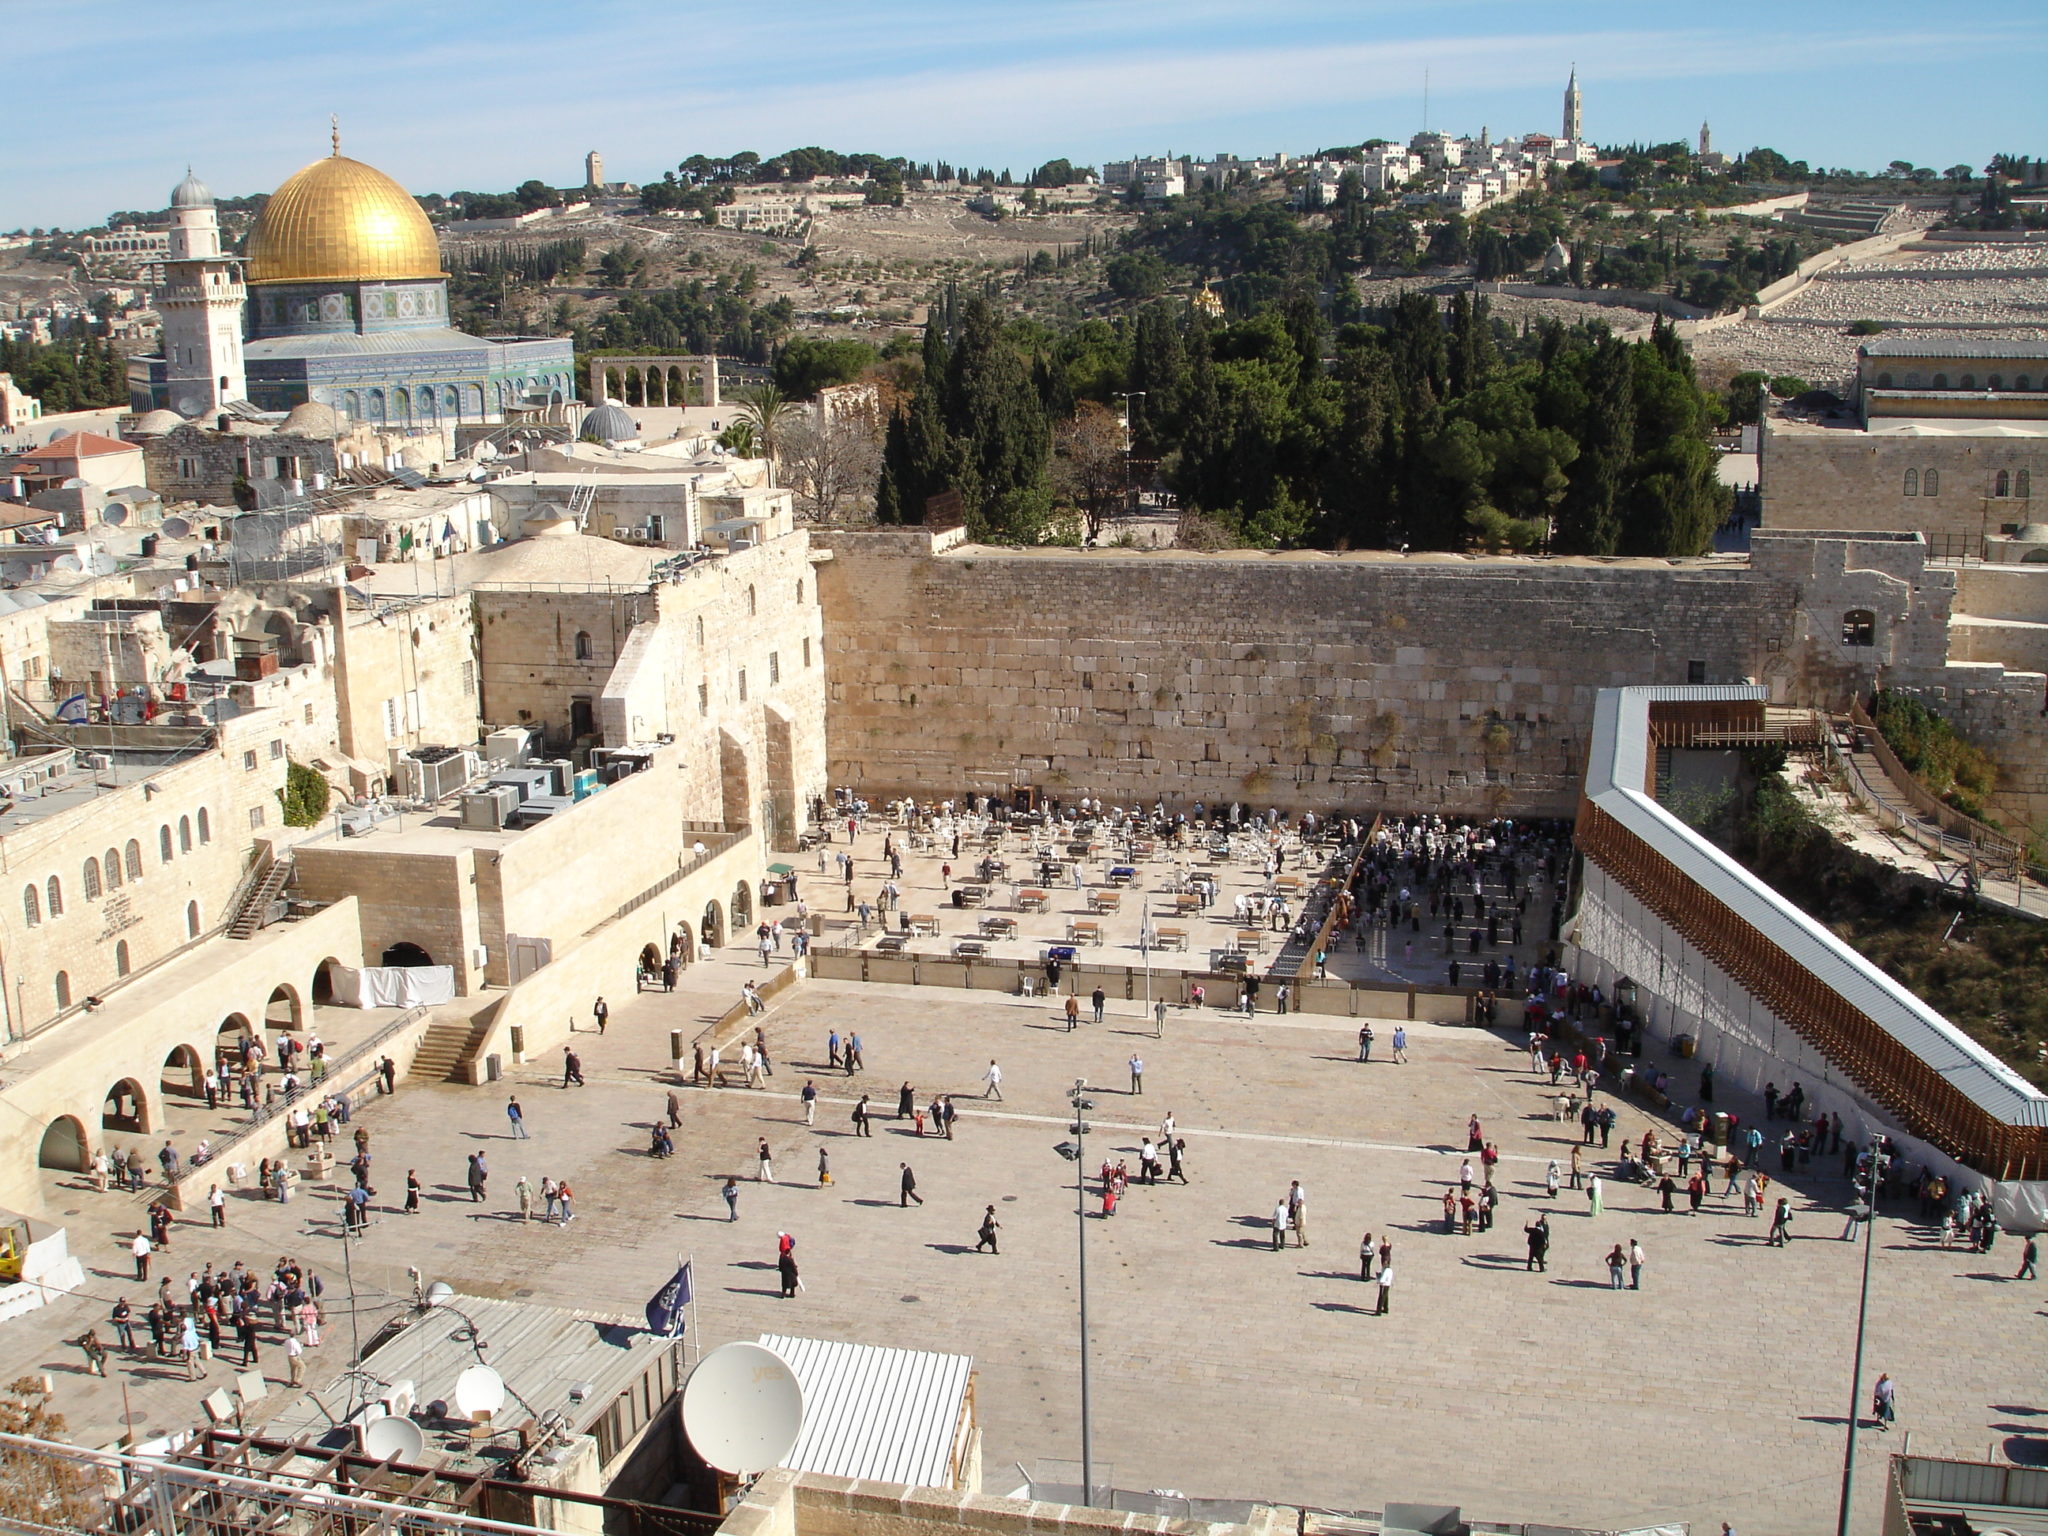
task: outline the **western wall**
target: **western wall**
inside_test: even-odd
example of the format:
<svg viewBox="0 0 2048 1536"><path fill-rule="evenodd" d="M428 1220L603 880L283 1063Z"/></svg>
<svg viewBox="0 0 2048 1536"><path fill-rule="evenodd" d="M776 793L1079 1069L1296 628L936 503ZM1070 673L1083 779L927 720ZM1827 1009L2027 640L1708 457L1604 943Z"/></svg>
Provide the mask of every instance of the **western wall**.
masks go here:
<svg viewBox="0 0 2048 1536"><path fill-rule="evenodd" d="M1469 813L1569 814L1575 807L1596 690L1630 684L1738 681L1759 675L1788 632L1797 586L1733 560L1526 560L1430 556L1018 550L968 546L955 535L909 531L811 535L831 557L818 566L827 662L827 748L831 780L878 794L949 796L1033 783L1051 795L1316 809L1338 804Z"/></svg>

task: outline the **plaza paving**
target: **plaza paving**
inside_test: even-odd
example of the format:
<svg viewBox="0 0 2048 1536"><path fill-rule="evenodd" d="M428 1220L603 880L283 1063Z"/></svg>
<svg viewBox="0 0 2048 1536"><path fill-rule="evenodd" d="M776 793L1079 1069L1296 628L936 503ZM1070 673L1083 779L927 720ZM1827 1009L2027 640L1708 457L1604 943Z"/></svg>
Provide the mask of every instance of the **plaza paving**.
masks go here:
<svg viewBox="0 0 2048 1536"><path fill-rule="evenodd" d="M563 1089L554 1059L523 1066L492 1088L411 1084L367 1111L384 1214L352 1252L365 1333L404 1304L408 1263L461 1289L634 1317L682 1253L694 1256L706 1346L772 1329L974 1354L990 1490L1015 1486L1012 1465L1077 1454L1074 1200L1061 1097L1077 1075L1098 1084L1090 1153L1134 1160L1138 1135L1171 1110L1188 1142L1189 1186L1133 1187L1113 1219L1089 1218L1097 1457L1120 1485L1358 1509L1401 1498L1460 1502L1473 1517L1619 1525L1658 1519L1731 1520L1748 1536L1824 1528L1837 1484L1860 1250L1840 1240L1841 1180L1797 1177L1797 1240L1774 1251L1735 1200L1712 1199L1701 1218L1656 1213L1653 1191L1609 1185L1607 1214L1590 1219L1579 1195L1543 1198L1544 1162L1570 1151L1513 1041L1482 1030L1416 1025L1407 1066L1387 1060L1388 1022L1366 1066L1347 1022L1174 1012L1159 1040L1131 1003L1070 1035L1044 1002L911 988L810 983L767 1016L777 1072L764 1089L688 1089L673 1161L643 1155L667 1088L666 1032L714 1015L756 965L732 949L692 969L676 994L616 998L608 1035L578 1034L588 1087ZM1989 1258L1939 1249L1920 1229L1890 1218L1880 1226L1868 1372L1892 1371L1916 1452L1976 1456L2040 1425L2042 1287L2009 1281L2018 1245L2007 1239ZM34 1314L0 1336L0 1371L56 1370L62 1407L83 1439L118 1432L124 1383L138 1433L196 1418L200 1391L171 1366L122 1364L108 1383L82 1375L68 1339L125 1292L135 1202L81 1191L73 1232L95 1301ZM343 1367L349 1331L332 1191L310 1190L286 1207L238 1194L223 1238L181 1222L167 1268L302 1254L328 1278L331 1325L311 1372L315 1383ZM1472 1112L1501 1147L1504 1200L1494 1233L1443 1235L1437 1199L1456 1174ZM949 1144L884 1118L870 1140L853 1137L849 1103L864 1088L887 1115L903 1080L960 1096L959 1137ZM520 1174L570 1179L578 1215L566 1228L518 1222L511 1188ZM1390 1317L1369 1315L1374 1292L1355 1278L1362 1229L1394 1232L1398 1281ZM1292 1178L1308 1191L1311 1246L1270 1252L1267 1216ZM1633 1234L1649 1253L1643 1292L1610 1292L1601 1255ZM856 1079L818 1069L830 1027L861 1031L870 1070ZM1526 1273L1521 1226L1547 1206L1555 1232L1548 1274ZM772 1268L778 1228L794 1233L806 1290L781 1301ZM1904 1435L1865 1438L1863 1528L1876 1518L1882 1452ZM462 1188L466 1152L480 1147L492 1165L489 1202L474 1206ZM1003 1223L1001 1256L973 1252L976 1223L989 1202ZM825 1095L815 1128L805 1129L794 1094L809 1076ZM409 1165L429 1190L419 1216L395 1212ZM519 1093L534 1139L510 1141L503 1102ZM914 1166L924 1206L900 1208L898 1164ZM1004 1065L1003 1103L978 1098L990 1057ZM778 1183L754 1182L754 1147L767 1138ZM719 1184L740 1176L739 1221L726 1222ZM1133 1051L1146 1062L1144 1096L1125 1092ZM1625 1103L1615 1146L1649 1122ZM834 1186L816 1186L819 1148L830 1150Z"/></svg>

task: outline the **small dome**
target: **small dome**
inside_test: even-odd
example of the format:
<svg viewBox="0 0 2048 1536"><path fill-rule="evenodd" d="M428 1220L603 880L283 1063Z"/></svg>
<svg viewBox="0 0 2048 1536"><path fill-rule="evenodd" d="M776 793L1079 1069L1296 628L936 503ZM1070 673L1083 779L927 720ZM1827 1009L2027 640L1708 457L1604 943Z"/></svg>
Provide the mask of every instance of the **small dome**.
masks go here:
<svg viewBox="0 0 2048 1536"><path fill-rule="evenodd" d="M2015 542L2034 544L2048 544L2048 523L2030 522L2020 527L2014 536Z"/></svg>
<svg viewBox="0 0 2048 1536"><path fill-rule="evenodd" d="M619 406L607 403L593 409L585 415L578 430L578 438L595 438L604 443L615 443L637 440L641 431L628 412Z"/></svg>
<svg viewBox="0 0 2048 1536"><path fill-rule="evenodd" d="M130 437L151 437L163 435L185 424L184 419L172 410L158 408L143 414L130 424L127 432Z"/></svg>
<svg viewBox="0 0 2048 1536"><path fill-rule="evenodd" d="M332 408L319 402L309 401L295 406L286 416L279 429L283 433L309 437L331 439L340 435L340 419Z"/></svg>
<svg viewBox="0 0 2048 1536"><path fill-rule="evenodd" d="M175 209L210 207L215 201L208 187L196 177L188 167L187 176L174 188L170 200L170 208Z"/></svg>

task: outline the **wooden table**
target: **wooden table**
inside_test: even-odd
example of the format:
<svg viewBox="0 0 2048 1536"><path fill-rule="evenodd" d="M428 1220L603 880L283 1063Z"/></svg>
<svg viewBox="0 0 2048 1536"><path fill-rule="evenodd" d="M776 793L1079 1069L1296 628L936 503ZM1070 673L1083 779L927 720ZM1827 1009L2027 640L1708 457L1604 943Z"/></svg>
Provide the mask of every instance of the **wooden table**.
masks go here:
<svg viewBox="0 0 2048 1536"><path fill-rule="evenodd" d="M1050 901L1047 890L1036 888L1020 888L1017 893L1016 901L1018 910L1023 911L1044 912L1049 910Z"/></svg>
<svg viewBox="0 0 2048 1536"><path fill-rule="evenodd" d="M1184 951L1188 950L1188 937L1185 929L1179 927L1162 925L1154 929L1155 942L1160 949L1172 948Z"/></svg>
<svg viewBox="0 0 2048 1536"><path fill-rule="evenodd" d="M962 939L955 942L952 947L952 952L955 957L967 958L972 957L985 957L989 951L985 942L975 939Z"/></svg>
<svg viewBox="0 0 2048 1536"><path fill-rule="evenodd" d="M1253 953L1263 953L1265 946L1265 935L1262 929L1239 929L1234 936L1238 949Z"/></svg>
<svg viewBox="0 0 2048 1536"><path fill-rule="evenodd" d="M999 915L986 915L981 918L979 926L984 935L990 937L1014 937L1018 926L1015 919Z"/></svg>
<svg viewBox="0 0 2048 1536"><path fill-rule="evenodd" d="M1178 916L1192 916L1201 909L1201 898L1195 894L1189 893L1175 896L1174 909Z"/></svg>
<svg viewBox="0 0 2048 1536"><path fill-rule="evenodd" d="M959 905L966 907L979 907L985 904L988 894L986 888L976 885L964 885L958 888Z"/></svg>
<svg viewBox="0 0 2048 1536"><path fill-rule="evenodd" d="M1099 923L1088 919L1076 919L1069 922L1067 935L1070 942L1099 945L1103 943L1102 927Z"/></svg>
<svg viewBox="0 0 2048 1536"><path fill-rule="evenodd" d="M876 947L878 951L886 953L897 953L903 951L907 946L908 940L900 935L885 934L877 940Z"/></svg>
<svg viewBox="0 0 2048 1536"><path fill-rule="evenodd" d="M1112 890L1093 889L1088 893L1087 902L1090 909L1097 912L1111 912L1120 909L1120 893Z"/></svg>
<svg viewBox="0 0 2048 1536"><path fill-rule="evenodd" d="M939 920L935 914L910 914L908 919L912 935L929 935L936 936L939 932Z"/></svg>

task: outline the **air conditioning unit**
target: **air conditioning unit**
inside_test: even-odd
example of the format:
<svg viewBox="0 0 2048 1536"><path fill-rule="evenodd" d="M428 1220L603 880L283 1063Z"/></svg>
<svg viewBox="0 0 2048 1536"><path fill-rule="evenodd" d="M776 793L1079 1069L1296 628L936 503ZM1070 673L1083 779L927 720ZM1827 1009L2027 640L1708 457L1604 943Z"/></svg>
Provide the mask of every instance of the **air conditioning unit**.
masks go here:
<svg viewBox="0 0 2048 1536"><path fill-rule="evenodd" d="M390 1391L378 1400L390 1417L408 1417L416 1405L416 1386L412 1380L401 1380L392 1384Z"/></svg>
<svg viewBox="0 0 2048 1536"><path fill-rule="evenodd" d="M514 767L525 764L539 748L539 732L533 727L511 727L490 732L485 739L485 753L487 760L494 768L501 765Z"/></svg>
<svg viewBox="0 0 2048 1536"><path fill-rule="evenodd" d="M84 754L81 760L85 769L90 772L101 772L110 770L113 766L113 760L110 754L95 752Z"/></svg>
<svg viewBox="0 0 2048 1536"><path fill-rule="evenodd" d="M461 825L466 829L492 831L504 829L521 801L519 790L515 786L495 784L463 794L459 800Z"/></svg>
<svg viewBox="0 0 2048 1536"><path fill-rule="evenodd" d="M477 766L475 755L467 750L442 747L420 747L400 757L395 766L399 792L404 797L432 803L455 793L476 776Z"/></svg>

